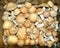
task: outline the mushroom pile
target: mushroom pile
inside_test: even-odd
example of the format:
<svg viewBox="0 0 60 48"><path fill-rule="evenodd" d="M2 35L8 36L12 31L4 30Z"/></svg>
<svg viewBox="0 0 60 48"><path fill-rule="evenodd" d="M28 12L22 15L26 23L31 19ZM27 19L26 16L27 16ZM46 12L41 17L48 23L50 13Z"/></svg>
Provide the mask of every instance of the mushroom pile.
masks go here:
<svg viewBox="0 0 60 48"><path fill-rule="evenodd" d="M58 22L56 18L57 14L58 7L55 5L50 1L46 2L48 3L43 3L39 5L35 6L28 2L25 2L27 3L20 5L21 4L17 4L10 2L4 6L5 12L3 13L2 20L4 21L3 26L4 31L3 40L6 46L7 45L16 45L20 46L27 45L35 45L39 44L41 46L45 46L52 47L53 44L57 42L58 42L57 33L58 26Z"/></svg>

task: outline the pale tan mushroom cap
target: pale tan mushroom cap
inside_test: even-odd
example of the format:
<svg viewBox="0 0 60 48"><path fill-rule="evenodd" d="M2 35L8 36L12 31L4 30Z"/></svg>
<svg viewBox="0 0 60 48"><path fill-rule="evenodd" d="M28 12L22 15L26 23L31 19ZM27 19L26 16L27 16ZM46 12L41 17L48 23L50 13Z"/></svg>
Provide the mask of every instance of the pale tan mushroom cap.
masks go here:
<svg viewBox="0 0 60 48"><path fill-rule="evenodd" d="M17 5L14 3L11 2L7 4L7 6L6 10L11 11L17 8Z"/></svg>

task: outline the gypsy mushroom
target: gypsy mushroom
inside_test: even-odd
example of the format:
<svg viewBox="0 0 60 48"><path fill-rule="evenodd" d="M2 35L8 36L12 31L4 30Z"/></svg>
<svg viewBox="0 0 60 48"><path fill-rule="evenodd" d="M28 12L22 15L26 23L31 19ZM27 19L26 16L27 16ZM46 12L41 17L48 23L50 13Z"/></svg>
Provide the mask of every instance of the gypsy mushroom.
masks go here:
<svg viewBox="0 0 60 48"><path fill-rule="evenodd" d="M11 29L13 26L13 22L11 21L5 21L3 24L3 29Z"/></svg>
<svg viewBox="0 0 60 48"><path fill-rule="evenodd" d="M17 5L14 3L11 2L7 4L7 8L6 9L7 11L11 11L17 8Z"/></svg>
<svg viewBox="0 0 60 48"><path fill-rule="evenodd" d="M11 45L16 45L18 40L16 36L14 35L10 35L12 36L8 36L7 41L8 44Z"/></svg>

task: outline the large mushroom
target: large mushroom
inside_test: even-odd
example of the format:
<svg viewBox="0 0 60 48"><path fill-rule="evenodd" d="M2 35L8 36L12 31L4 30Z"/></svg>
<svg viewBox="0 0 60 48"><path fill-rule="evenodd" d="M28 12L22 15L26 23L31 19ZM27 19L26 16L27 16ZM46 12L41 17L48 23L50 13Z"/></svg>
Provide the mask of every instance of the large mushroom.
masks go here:
<svg viewBox="0 0 60 48"><path fill-rule="evenodd" d="M8 2L6 9L7 11L11 11L17 8L17 5L14 3L10 2L9 4Z"/></svg>
<svg viewBox="0 0 60 48"><path fill-rule="evenodd" d="M12 36L8 36L7 41L8 44L11 45L16 45L18 40L16 36L14 35L10 35Z"/></svg>
<svg viewBox="0 0 60 48"><path fill-rule="evenodd" d="M3 29L11 29L13 26L14 25L12 21L5 21L3 24Z"/></svg>

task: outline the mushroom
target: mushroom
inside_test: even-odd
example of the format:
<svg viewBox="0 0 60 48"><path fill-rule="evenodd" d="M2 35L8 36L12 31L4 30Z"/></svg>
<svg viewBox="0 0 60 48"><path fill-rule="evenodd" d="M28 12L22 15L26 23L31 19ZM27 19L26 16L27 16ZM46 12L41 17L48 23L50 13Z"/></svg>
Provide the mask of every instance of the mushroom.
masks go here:
<svg viewBox="0 0 60 48"><path fill-rule="evenodd" d="M55 6L54 5L52 1L48 1L47 4L51 7Z"/></svg>
<svg viewBox="0 0 60 48"><path fill-rule="evenodd" d="M31 8L32 4L28 2L26 2L25 5L27 8Z"/></svg>
<svg viewBox="0 0 60 48"><path fill-rule="evenodd" d="M57 12L53 10L50 11L51 17L56 17L57 16Z"/></svg>
<svg viewBox="0 0 60 48"><path fill-rule="evenodd" d="M52 34L55 38L57 36L57 32L56 31L52 31Z"/></svg>
<svg viewBox="0 0 60 48"><path fill-rule="evenodd" d="M11 35L15 35L18 31L18 28L15 26L14 26L9 30Z"/></svg>
<svg viewBox="0 0 60 48"><path fill-rule="evenodd" d="M8 44L11 45L16 45L18 40L16 36L14 35L10 35L12 36L8 36L7 41Z"/></svg>
<svg viewBox="0 0 60 48"><path fill-rule="evenodd" d="M19 15L20 13L20 9L16 8L14 11L14 15Z"/></svg>
<svg viewBox="0 0 60 48"><path fill-rule="evenodd" d="M37 14L33 13L31 15L30 13L29 20L32 22L36 22L37 18Z"/></svg>
<svg viewBox="0 0 60 48"><path fill-rule="evenodd" d="M58 9L58 8L55 4L53 7L54 11L57 11Z"/></svg>
<svg viewBox="0 0 60 48"><path fill-rule="evenodd" d="M24 44L24 40L18 40L17 45L19 46L23 46Z"/></svg>
<svg viewBox="0 0 60 48"><path fill-rule="evenodd" d="M11 29L13 26L13 22L11 21L5 21L3 24L3 29Z"/></svg>
<svg viewBox="0 0 60 48"><path fill-rule="evenodd" d="M35 40L30 40L30 45L35 45Z"/></svg>
<svg viewBox="0 0 60 48"><path fill-rule="evenodd" d="M7 6L6 10L9 11L11 11L17 8L17 5L15 3L9 2L7 5Z"/></svg>
<svg viewBox="0 0 60 48"><path fill-rule="evenodd" d="M20 24L24 24L25 19L26 20L23 16L19 15L16 17L16 21L18 24L22 23Z"/></svg>
<svg viewBox="0 0 60 48"><path fill-rule="evenodd" d="M26 29L27 28L23 27L19 29L17 35L15 36L18 36L18 39L26 39L27 35L26 33Z"/></svg>
<svg viewBox="0 0 60 48"><path fill-rule="evenodd" d="M38 42L40 46L44 46L45 44L43 43L45 43L43 38L41 34L38 39Z"/></svg>
<svg viewBox="0 0 60 48"><path fill-rule="evenodd" d="M31 26L31 24L30 20L26 20L24 23L24 26L27 28Z"/></svg>
<svg viewBox="0 0 60 48"><path fill-rule="evenodd" d="M37 10L36 8L36 14L40 15L41 14L44 12L42 8L38 8Z"/></svg>
<svg viewBox="0 0 60 48"><path fill-rule="evenodd" d="M36 7L32 6L29 10L29 13L35 13L36 11Z"/></svg>
<svg viewBox="0 0 60 48"><path fill-rule="evenodd" d="M20 8L20 11L23 13L28 13L28 8L24 6Z"/></svg>
<svg viewBox="0 0 60 48"><path fill-rule="evenodd" d="M10 34L9 30L4 30L4 35L6 36L10 36Z"/></svg>
<svg viewBox="0 0 60 48"><path fill-rule="evenodd" d="M25 45L29 45L30 43L30 39L29 38L25 40Z"/></svg>
<svg viewBox="0 0 60 48"><path fill-rule="evenodd" d="M7 11L6 11L2 14L5 15L11 15L11 13Z"/></svg>
<svg viewBox="0 0 60 48"><path fill-rule="evenodd" d="M50 12L49 11L45 11L43 14L44 17L49 17L50 16Z"/></svg>

